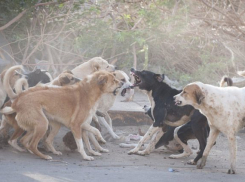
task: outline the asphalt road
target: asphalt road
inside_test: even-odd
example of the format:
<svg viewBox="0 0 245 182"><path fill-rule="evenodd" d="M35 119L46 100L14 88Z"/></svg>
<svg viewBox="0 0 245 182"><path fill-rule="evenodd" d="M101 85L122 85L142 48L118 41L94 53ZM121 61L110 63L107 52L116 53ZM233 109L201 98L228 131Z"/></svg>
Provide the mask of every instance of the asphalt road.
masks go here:
<svg viewBox="0 0 245 182"><path fill-rule="evenodd" d="M128 155L127 152L130 149L120 148L118 145L121 141L112 141L108 142L102 147L109 149L111 152L102 154L102 156L96 157L94 161L84 161L79 153L66 150L61 139L68 129L63 128L55 139L55 147L62 152L63 156L57 156L50 154L53 158L53 161L47 161L40 159L34 155L26 152L22 153L16 151L9 146L4 146L0 151L0 182L27 182L31 181L52 182L69 182L84 181L95 182L128 181L132 182L149 181L169 181L173 182L184 181L213 181L218 182L245 181L245 155L244 151L245 145L245 133L239 133L238 141L237 164L237 174L233 175L226 174L229 164L229 158L228 143L225 137L221 135L218 138L217 143L212 149L205 168L201 170L193 166L186 164L187 160L194 158L197 147L197 143L194 139L189 145L196 150L190 157L182 159L168 159L171 152L164 149L159 149L155 151L148 156ZM137 131L138 127L129 127L116 127L116 132L126 136ZM148 126L140 126L144 132ZM177 172L170 172L169 168L173 169Z"/></svg>

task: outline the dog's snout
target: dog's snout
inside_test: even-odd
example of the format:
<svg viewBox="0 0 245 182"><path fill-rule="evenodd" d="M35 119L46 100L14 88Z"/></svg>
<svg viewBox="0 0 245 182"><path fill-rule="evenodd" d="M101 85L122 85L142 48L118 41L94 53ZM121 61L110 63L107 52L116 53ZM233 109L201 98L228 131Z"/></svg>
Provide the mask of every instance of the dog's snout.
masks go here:
<svg viewBox="0 0 245 182"><path fill-rule="evenodd" d="M133 68L130 69L131 72L135 72L135 69Z"/></svg>

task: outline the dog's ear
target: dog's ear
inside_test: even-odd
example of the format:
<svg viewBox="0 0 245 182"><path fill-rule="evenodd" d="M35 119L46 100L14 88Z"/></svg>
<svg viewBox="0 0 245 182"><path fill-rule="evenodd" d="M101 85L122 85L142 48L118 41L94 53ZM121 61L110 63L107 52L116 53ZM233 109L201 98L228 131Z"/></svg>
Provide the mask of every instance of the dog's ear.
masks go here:
<svg viewBox="0 0 245 182"><path fill-rule="evenodd" d="M198 87L194 92L196 100L196 102L200 105L205 97L200 88Z"/></svg>
<svg viewBox="0 0 245 182"><path fill-rule="evenodd" d="M98 85L102 85L106 83L107 83L108 77L105 75L101 75L100 77L99 75L98 81Z"/></svg>
<svg viewBox="0 0 245 182"><path fill-rule="evenodd" d="M36 74L40 74L41 72L41 70L40 69L36 69L35 72Z"/></svg>
<svg viewBox="0 0 245 182"><path fill-rule="evenodd" d="M70 79L66 76L62 76L60 79L60 82L61 86L66 85L64 84L69 84L70 83Z"/></svg>
<svg viewBox="0 0 245 182"><path fill-rule="evenodd" d="M99 70L100 69L100 65L96 62L92 63L92 70L95 72Z"/></svg>
<svg viewBox="0 0 245 182"><path fill-rule="evenodd" d="M163 82L164 78L164 74L160 75L162 74L155 74L154 76L157 81L159 82Z"/></svg>

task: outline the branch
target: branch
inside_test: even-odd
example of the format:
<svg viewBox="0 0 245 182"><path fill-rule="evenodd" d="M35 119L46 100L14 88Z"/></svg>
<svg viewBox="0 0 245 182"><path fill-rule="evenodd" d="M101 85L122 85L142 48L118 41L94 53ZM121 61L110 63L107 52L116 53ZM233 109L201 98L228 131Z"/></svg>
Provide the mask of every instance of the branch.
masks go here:
<svg viewBox="0 0 245 182"><path fill-rule="evenodd" d="M23 11L10 21L6 24L4 26L0 27L0 31L1 31L7 28L11 25L17 21L25 14L27 10L25 10Z"/></svg>
<svg viewBox="0 0 245 182"><path fill-rule="evenodd" d="M242 31L235 22L235 21L224 13L218 9L208 4L203 0L201 0L203 3L204 4L210 8L211 8L220 13L223 15L232 22L239 32L243 34L244 36L245 34L245 32Z"/></svg>

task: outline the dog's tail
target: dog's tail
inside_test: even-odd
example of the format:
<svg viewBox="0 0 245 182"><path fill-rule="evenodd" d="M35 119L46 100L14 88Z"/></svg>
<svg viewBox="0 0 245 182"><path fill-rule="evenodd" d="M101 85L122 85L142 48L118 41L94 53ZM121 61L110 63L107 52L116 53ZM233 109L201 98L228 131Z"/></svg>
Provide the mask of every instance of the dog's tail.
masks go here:
<svg viewBox="0 0 245 182"><path fill-rule="evenodd" d="M21 65L17 65L15 66L14 66L8 69L5 74L3 80L3 84L4 88L11 100L15 99L18 95L18 93L14 93L13 89L11 88L10 81L11 77L15 74L21 74L16 71L20 69L23 70L23 67ZM25 84L23 80L18 83L16 81L16 85L15 89L16 89L16 87L18 91L22 90L22 85L20 84L28 85L26 80L26 82ZM20 88L17 88L18 86Z"/></svg>
<svg viewBox="0 0 245 182"><path fill-rule="evenodd" d="M220 87L224 87L225 85L226 82L227 84L227 86L232 86L233 84L233 83L232 79L226 76L223 76L220 82Z"/></svg>
<svg viewBox="0 0 245 182"><path fill-rule="evenodd" d="M15 113L15 110L11 107L4 107L1 111L0 109L0 113L3 114L11 114Z"/></svg>
<svg viewBox="0 0 245 182"><path fill-rule="evenodd" d="M14 87L15 89L16 95L19 95L23 90L22 88L24 87L24 90L26 90L29 88L28 82L27 82L26 78L21 78L17 80Z"/></svg>
<svg viewBox="0 0 245 182"><path fill-rule="evenodd" d="M245 77L245 71L237 71L237 74L241 76Z"/></svg>

